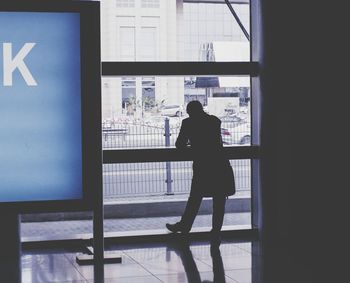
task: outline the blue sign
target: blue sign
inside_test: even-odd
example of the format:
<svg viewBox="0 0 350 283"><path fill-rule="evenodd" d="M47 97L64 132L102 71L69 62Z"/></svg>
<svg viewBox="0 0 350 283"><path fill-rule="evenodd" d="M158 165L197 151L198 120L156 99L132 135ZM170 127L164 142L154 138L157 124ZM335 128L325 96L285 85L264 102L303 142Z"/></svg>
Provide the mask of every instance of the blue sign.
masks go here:
<svg viewBox="0 0 350 283"><path fill-rule="evenodd" d="M67 12L63 13L49 12L0 12L0 202L40 201L45 200L68 200L81 199L83 191L82 170L82 140L80 38L80 13Z"/></svg>

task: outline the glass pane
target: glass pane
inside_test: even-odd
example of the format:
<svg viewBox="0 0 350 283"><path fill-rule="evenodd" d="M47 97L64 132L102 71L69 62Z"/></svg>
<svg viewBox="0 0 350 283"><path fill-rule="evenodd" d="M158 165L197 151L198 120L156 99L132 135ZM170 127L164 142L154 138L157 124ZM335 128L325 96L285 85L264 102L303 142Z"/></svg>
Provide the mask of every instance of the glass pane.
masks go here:
<svg viewBox="0 0 350 283"><path fill-rule="evenodd" d="M191 100L199 100L203 105L206 112L221 119L221 127L223 143L228 146L251 146L250 91L250 77L199 77L193 76L191 77L103 77L102 101L103 105L103 149L145 148L174 146L183 119L187 117L186 106Z"/></svg>
<svg viewBox="0 0 350 283"><path fill-rule="evenodd" d="M141 0L141 8L159 8L160 6L160 0Z"/></svg>
<svg viewBox="0 0 350 283"><path fill-rule="evenodd" d="M104 213L105 217L104 226L105 234L117 232L121 235L140 235L140 231L145 234L163 233L167 232L164 224L179 221L184 209L190 189L192 174L192 162L158 162L123 164L103 164ZM93 226L91 212L64 213L21 214L21 242L42 241L62 239L72 239L92 237ZM251 162L248 158L244 160L231 160L230 162L235 174L236 194L229 197L226 203L223 230L251 229ZM210 197L202 200L202 206L194 222L192 231L202 230L207 231L211 228L212 205Z"/></svg>
<svg viewBox="0 0 350 283"><path fill-rule="evenodd" d="M115 0L116 6L116 7L125 8L131 7L135 7L135 0Z"/></svg>
<svg viewBox="0 0 350 283"><path fill-rule="evenodd" d="M115 164L103 164L103 178L104 200L105 206L111 207L115 205L119 205L119 209L115 209L114 218L132 217L141 217L145 218L154 217L180 217L182 213L191 188L192 170L192 161L184 162L161 162L139 163ZM251 212L250 208L251 196L251 164L250 160L231 160L230 162L235 174L236 194L229 197L226 207L226 212L224 226L228 226L232 229L251 228ZM205 198L204 203L194 224L194 227L207 228L211 225L211 198ZM159 223L144 229L164 229L165 222L159 221Z"/></svg>
<svg viewBox="0 0 350 283"><path fill-rule="evenodd" d="M109 201L120 198L125 198L139 196L152 196L168 194L188 194L190 189L192 174L192 161L179 161L175 162L150 162L146 163L104 164L104 193L105 201ZM237 193L234 197L243 196L250 197L250 160L234 160L230 162L234 169L236 180Z"/></svg>
<svg viewBox="0 0 350 283"><path fill-rule="evenodd" d="M135 27L120 27L120 36L119 47L118 45L120 52L120 60L123 61L134 61L135 59Z"/></svg>
<svg viewBox="0 0 350 283"><path fill-rule="evenodd" d="M217 3L198 3L201 1L169 0L165 1L155 0L102 0L101 5L101 11L102 61L250 61L250 44L239 24L224 1L213 1ZM250 7L249 0L231 4L243 27L248 34L250 30Z"/></svg>

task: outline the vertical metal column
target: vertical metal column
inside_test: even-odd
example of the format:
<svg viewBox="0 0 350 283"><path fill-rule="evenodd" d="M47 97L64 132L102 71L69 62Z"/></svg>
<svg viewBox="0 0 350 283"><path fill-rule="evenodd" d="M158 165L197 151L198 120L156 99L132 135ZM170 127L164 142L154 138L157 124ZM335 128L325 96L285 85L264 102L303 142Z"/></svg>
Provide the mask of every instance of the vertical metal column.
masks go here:
<svg viewBox="0 0 350 283"><path fill-rule="evenodd" d="M96 197L94 206L93 217L93 234L94 236L93 241L94 273L94 278L95 282L104 282L104 219L103 196L103 189L102 184L97 190L95 197Z"/></svg>
<svg viewBox="0 0 350 283"><path fill-rule="evenodd" d="M86 13L82 13L82 22L89 25L89 32L81 35L89 39L89 48L83 48L82 57L82 62L84 62L84 68L82 68L82 75L87 75L86 82L82 87L82 92L91 98L83 101L86 107L85 112L89 114L89 125L84 134L84 138L88 139L90 143L85 143L90 147L83 150L89 150L93 153L87 156L85 161L90 171L85 173L85 180L89 185L89 206L93 211L93 236L92 243L93 247L87 246L88 254L83 254L76 257L78 264L94 264L94 282L104 283L104 263L121 263L121 257L108 253L107 256L104 252L104 231L103 182L103 158L102 143L103 137L101 116L102 118L101 95L101 85L100 32L100 2L96 1L92 1L84 3L84 8ZM87 72L88 68L92 72Z"/></svg>
<svg viewBox="0 0 350 283"><path fill-rule="evenodd" d="M21 252L20 229L20 217L17 212L11 211L0 210L0 224L2 228L0 239L0 266L1 282L21 283Z"/></svg>
<svg viewBox="0 0 350 283"><path fill-rule="evenodd" d="M173 181L171 177L171 163L172 162L168 161L166 163L166 181L165 181L167 184L167 195L173 195L172 183ZM170 147L170 135L171 137L170 128L169 118L165 118L165 135L164 133L165 139L165 145L166 147Z"/></svg>
<svg viewBox="0 0 350 283"><path fill-rule="evenodd" d="M251 200L252 214L251 212L252 227L261 231L263 226L262 219L263 221L262 208L262 189L260 168L261 164L260 159L251 159ZM251 132L252 130L252 145L261 145L261 127L262 105L262 97L260 81L260 76L257 77L251 76L251 93L250 112L252 124ZM261 12L260 1L256 0L251 0L250 4L251 22L250 29L251 39L250 43L251 49L251 60L257 62L262 62L262 38L263 33L262 31Z"/></svg>
<svg viewBox="0 0 350 283"><path fill-rule="evenodd" d="M94 184L96 191L93 207L93 245L94 275L94 281L104 283L104 223L103 190L102 169L103 157L102 150L94 161L96 164L96 169L100 173L95 180ZM91 68L96 68L96 77L93 78L97 84L92 86L93 88L90 94L98 95L99 99L96 102L94 112L97 118L94 122L97 123L93 127L100 133L94 137L97 146L102 149L102 139L100 135L102 134L101 121L102 114L101 99L101 72L100 53L101 55L100 44L101 40L100 35L100 3L95 2L90 11L92 25L95 30L93 33L99 35L91 42L92 48L96 53L92 55L98 54L98 60L91 61Z"/></svg>

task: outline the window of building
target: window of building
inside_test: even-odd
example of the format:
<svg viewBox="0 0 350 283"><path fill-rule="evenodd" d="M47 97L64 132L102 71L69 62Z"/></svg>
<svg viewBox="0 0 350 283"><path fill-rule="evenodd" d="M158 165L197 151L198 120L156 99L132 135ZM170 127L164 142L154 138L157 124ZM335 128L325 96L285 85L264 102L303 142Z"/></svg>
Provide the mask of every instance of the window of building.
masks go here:
<svg viewBox="0 0 350 283"><path fill-rule="evenodd" d="M155 81L155 77L143 77L142 80L142 111L146 113L150 113L155 110L156 105L156 101L155 90L156 86Z"/></svg>
<svg viewBox="0 0 350 283"><path fill-rule="evenodd" d="M136 54L135 45L135 27L120 27L120 40L119 44L120 52L120 59L123 61L135 61Z"/></svg>
<svg viewBox="0 0 350 283"><path fill-rule="evenodd" d="M137 108L136 91L136 78L134 77L123 77L122 80L122 108L123 114L128 116L134 114Z"/></svg>
<svg viewBox="0 0 350 283"><path fill-rule="evenodd" d="M135 6L135 0L116 0L116 7L125 8L134 8Z"/></svg>
<svg viewBox="0 0 350 283"><path fill-rule="evenodd" d="M155 61L157 57L157 28L155 27L141 27L140 37L139 54L139 59L142 61Z"/></svg>
<svg viewBox="0 0 350 283"><path fill-rule="evenodd" d="M141 0L141 8L159 8L160 6L160 0Z"/></svg>

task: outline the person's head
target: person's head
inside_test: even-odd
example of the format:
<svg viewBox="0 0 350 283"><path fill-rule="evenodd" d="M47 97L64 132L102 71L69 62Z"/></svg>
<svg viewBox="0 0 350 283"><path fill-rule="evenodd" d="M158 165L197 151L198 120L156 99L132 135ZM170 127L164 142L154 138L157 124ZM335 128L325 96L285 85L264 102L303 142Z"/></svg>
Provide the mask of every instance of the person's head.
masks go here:
<svg viewBox="0 0 350 283"><path fill-rule="evenodd" d="M190 101L187 105L186 110L188 114L190 117L194 117L200 115L204 113L203 107L201 103L199 101L195 100L194 101Z"/></svg>

